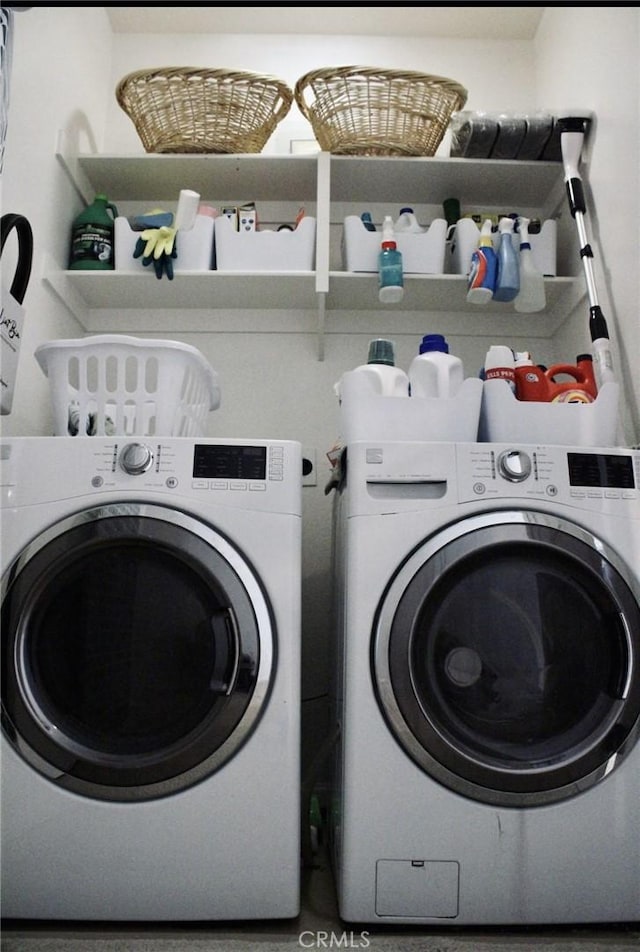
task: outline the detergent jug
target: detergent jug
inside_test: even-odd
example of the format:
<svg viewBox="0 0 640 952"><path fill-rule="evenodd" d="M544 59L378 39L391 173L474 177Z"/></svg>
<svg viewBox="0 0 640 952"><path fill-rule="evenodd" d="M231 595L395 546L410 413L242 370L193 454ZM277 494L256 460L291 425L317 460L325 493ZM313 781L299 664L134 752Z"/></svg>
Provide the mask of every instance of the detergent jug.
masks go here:
<svg viewBox="0 0 640 952"><path fill-rule="evenodd" d="M588 354L577 355L576 365L557 364L546 369L539 367L522 365L515 368L516 378L516 394L519 400L553 402L592 403L598 393L595 379L592 356ZM569 376L571 380L556 380L556 377Z"/></svg>

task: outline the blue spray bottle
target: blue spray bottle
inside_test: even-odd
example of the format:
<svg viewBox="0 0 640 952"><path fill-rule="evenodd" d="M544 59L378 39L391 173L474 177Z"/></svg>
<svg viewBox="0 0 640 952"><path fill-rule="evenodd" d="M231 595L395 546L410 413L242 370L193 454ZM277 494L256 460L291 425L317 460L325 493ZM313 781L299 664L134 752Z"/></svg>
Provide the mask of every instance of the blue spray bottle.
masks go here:
<svg viewBox="0 0 640 952"><path fill-rule="evenodd" d="M496 282L497 264L497 257L493 245L491 233L492 227L491 219L487 219L482 225L478 247L473 252L468 282L467 302L478 304L487 304L493 297Z"/></svg>
<svg viewBox="0 0 640 952"><path fill-rule="evenodd" d="M518 295L520 288L519 257L513 242L514 222L511 218L505 217L500 219L499 226L500 237L497 255L497 265L496 288L493 296L495 301L508 302L514 300Z"/></svg>

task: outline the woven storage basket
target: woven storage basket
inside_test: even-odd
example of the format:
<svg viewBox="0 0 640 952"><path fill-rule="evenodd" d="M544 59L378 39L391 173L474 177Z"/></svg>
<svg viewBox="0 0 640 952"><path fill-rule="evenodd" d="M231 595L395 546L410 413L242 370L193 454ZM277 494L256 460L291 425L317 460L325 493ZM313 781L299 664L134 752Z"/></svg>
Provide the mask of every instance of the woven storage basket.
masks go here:
<svg viewBox="0 0 640 952"><path fill-rule="evenodd" d="M122 78L115 89L117 102L133 122L146 151L150 153L257 153L261 151L278 124L288 112L293 102L293 92L286 83L272 76L222 69L172 67L136 71Z"/></svg>
<svg viewBox="0 0 640 952"><path fill-rule="evenodd" d="M196 348L176 341L144 339L115 334L46 342L36 349L35 356L50 384L55 436L201 436L204 432L207 414L220 405L220 391L217 374Z"/></svg>
<svg viewBox="0 0 640 952"><path fill-rule="evenodd" d="M297 81L294 94L299 109L311 124L321 149L336 154L422 156L434 155L444 135L453 112L461 109L467 101L467 90L452 79L409 71L401 71L353 66L326 68L307 73Z"/></svg>

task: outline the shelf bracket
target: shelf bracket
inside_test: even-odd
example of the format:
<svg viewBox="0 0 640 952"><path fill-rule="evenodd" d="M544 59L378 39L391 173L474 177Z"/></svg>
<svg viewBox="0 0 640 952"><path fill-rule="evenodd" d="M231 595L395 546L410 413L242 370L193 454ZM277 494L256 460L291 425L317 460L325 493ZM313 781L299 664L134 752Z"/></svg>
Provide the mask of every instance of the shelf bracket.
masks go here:
<svg viewBox="0 0 640 952"><path fill-rule="evenodd" d="M325 353L325 336L326 314L326 293L318 293L318 333L317 337L318 345L318 361L324 361Z"/></svg>
<svg viewBox="0 0 640 952"><path fill-rule="evenodd" d="M84 301L70 285L49 254L45 252L43 255L42 276L43 283L47 284L62 303L83 328L86 330L88 310Z"/></svg>
<svg viewBox="0 0 640 952"><path fill-rule="evenodd" d="M80 198L87 206L93 199L95 192L89 180L78 162L77 152L73 147L67 130L63 129L58 131L56 156L66 173Z"/></svg>

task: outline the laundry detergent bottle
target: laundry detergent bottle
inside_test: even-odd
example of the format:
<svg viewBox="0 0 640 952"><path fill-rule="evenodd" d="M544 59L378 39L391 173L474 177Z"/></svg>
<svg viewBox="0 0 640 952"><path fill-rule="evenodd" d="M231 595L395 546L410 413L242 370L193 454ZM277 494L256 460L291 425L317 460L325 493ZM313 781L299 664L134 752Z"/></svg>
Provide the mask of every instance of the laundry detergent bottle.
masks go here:
<svg viewBox="0 0 640 952"><path fill-rule="evenodd" d="M392 340L385 339L374 339L369 342L367 362L345 373L334 388L341 403L345 396L364 394L392 397L407 397L409 392L409 380L407 374L399 367L395 366L395 346Z"/></svg>
<svg viewBox="0 0 640 952"><path fill-rule="evenodd" d="M422 339L418 354L412 359L408 373L411 397L426 397L449 398L455 395L464 381L463 365L461 359L449 352L449 346L442 334L427 334Z"/></svg>
<svg viewBox="0 0 640 952"><path fill-rule="evenodd" d="M471 266L468 281L467 301L474 304L485 305L493 298L496 284L497 258L492 239L492 226L491 219L486 219L482 226L478 246L473 253L471 260Z"/></svg>
<svg viewBox="0 0 640 952"><path fill-rule="evenodd" d="M105 194L97 194L92 203L76 217L72 225L69 265L70 270L114 270L114 220L118 215L117 207L107 199Z"/></svg>
<svg viewBox="0 0 640 952"><path fill-rule="evenodd" d="M517 296L520 290L519 258L513 242L514 222L512 218L504 217L499 220L499 242L497 254L497 266L495 291L493 297L494 301L508 302L513 301Z"/></svg>
<svg viewBox="0 0 640 952"><path fill-rule="evenodd" d="M491 345L488 350L485 359L483 374L485 380L504 380L515 395L516 391L515 356L512 349L506 345Z"/></svg>

